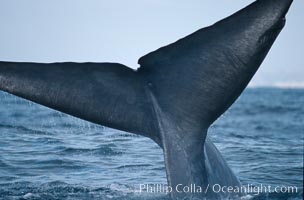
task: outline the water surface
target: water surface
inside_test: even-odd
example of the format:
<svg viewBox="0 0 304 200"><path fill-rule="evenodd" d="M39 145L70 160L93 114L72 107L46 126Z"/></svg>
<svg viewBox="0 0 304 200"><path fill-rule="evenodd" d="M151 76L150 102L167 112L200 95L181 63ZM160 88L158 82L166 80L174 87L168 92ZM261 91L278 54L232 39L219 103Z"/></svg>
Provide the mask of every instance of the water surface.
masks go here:
<svg viewBox="0 0 304 200"><path fill-rule="evenodd" d="M164 162L161 149L149 139L93 124L30 102L0 91L0 199L103 199L167 199L166 194L150 194L138 192L139 184L152 183L158 184L166 182ZM295 186L299 189L297 193L265 193L257 195L250 194L246 199L302 199L303 177L304 109L304 89L251 88L246 90L233 106L209 129L208 135L214 142L243 184L279 186Z"/></svg>

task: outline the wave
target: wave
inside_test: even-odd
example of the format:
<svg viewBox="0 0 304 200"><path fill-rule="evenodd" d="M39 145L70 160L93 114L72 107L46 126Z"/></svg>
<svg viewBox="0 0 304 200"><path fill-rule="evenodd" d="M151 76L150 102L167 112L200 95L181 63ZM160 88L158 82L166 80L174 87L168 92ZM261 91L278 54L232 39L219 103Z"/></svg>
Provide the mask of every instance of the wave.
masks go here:
<svg viewBox="0 0 304 200"><path fill-rule="evenodd" d="M6 185L1 185L0 192L0 199L23 199L21 200L29 199L34 200L47 199L45 200L70 199L81 200L85 199L122 200L126 200L130 199L135 200L139 200L143 199L150 200L165 200L170 199L164 194L155 194L139 193L134 187L130 185L126 185L117 183L98 187L89 187L84 185L80 185L68 184L64 182L58 181L51 182L39 185L40 184L34 184L30 182L17 182L12 184Z"/></svg>
<svg viewBox="0 0 304 200"><path fill-rule="evenodd" d="M90 154L102 156L111 156L120 155L124 153L116 149L116 146L112 144L104 144L106 145L101 145L95 148L85 148L67 147L62 147L62 150L58 153L61 154L65 154L69 155L74 154Z"/></svg>
<svg viewBox="0 0 304 200"><path fill-rule="evenodd" d="M248 85L249 88L273 88L290 89L304 89L304 82L274 82L276 83L268 84L253 84L253 83Z"/></svg>

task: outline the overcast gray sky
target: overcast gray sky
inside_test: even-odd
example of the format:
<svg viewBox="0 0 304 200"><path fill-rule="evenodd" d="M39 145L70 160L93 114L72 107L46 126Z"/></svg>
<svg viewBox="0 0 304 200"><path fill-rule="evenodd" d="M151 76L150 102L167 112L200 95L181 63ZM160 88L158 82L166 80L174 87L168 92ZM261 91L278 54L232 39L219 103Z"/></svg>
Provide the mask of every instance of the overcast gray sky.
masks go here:
<svg viewBox="0 0 304 200"><path fill-rule="evenodd" d="M119 62L134 68L138 67L137 62L138 58L151 51L175 41L203 27L210 25L242 8L254 0L183 0L113 0L109 1L101 0L51 0L47 1L37 0L0 0L0 60L7 61L54 62L60 61L90 62ZM304 14L304 0L295 0L287 16L287 24L268 55L262 66L250 84L256 86L266 85L297 86L304 86L304 63L303 46L304 28L303 24Z"/></svg>

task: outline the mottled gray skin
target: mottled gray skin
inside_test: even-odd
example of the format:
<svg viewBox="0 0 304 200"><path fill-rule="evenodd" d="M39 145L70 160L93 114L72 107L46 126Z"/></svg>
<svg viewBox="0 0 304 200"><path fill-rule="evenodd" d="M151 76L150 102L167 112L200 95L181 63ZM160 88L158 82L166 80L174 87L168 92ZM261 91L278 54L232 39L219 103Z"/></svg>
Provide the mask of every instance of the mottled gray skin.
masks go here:
<svg viewBox="0 0 304 200"><path fill-rule="evenodd" d="M206 139L208 127L237 99L259 67L285 23L285 16L293 0L259 0L231 16L211 26L200 30L174 43L159 49L139 59L140 67L136 72L120 64L110 63L55 63L49 64L6 62L0 62L0 89L24 98L77 117L102 125L148 137L155 141L163 149L165 160L168 184L174 188L179 184L187 185L194 184L205 189L208 185L217 184L229 186L240 186L239 182L211 141ZM204 198L213 199L228 198L228 194L220 193L214 193L209 189L207 193L180 193L174 190L171 194L172 199L200 199ZM240 194L230 194L231 196Z"/></svg>

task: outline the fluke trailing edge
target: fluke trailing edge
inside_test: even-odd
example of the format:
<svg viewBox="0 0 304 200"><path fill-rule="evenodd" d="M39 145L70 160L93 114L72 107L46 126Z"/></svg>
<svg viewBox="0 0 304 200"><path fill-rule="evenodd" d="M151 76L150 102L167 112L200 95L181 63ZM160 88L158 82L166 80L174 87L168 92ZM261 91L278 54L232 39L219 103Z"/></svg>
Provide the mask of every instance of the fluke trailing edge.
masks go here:
<svg viewBox="0 0 304 200"><path fill-rule="evenodd" d="M55 63L49 64L6 62L0 62L0 89L24 98L63 112L98 124L148 137L152 139L163 149L167 174L168 184L174 188L178 184L188 185L193 184L206 188L208 184L217 184L229 186L239 186L239 182L211 141L206 138L208 127L237 99L259 67L285 23L285 16L293 0L259 0L227 18L209 27L204 28L174 43L150 53L139 59L140 68L136 71L120 64L110 63ZM170 196L174 199L201 199L205 197L213 199L217 199L229 195L222 193L180 193L173 190Z"/></svg>

